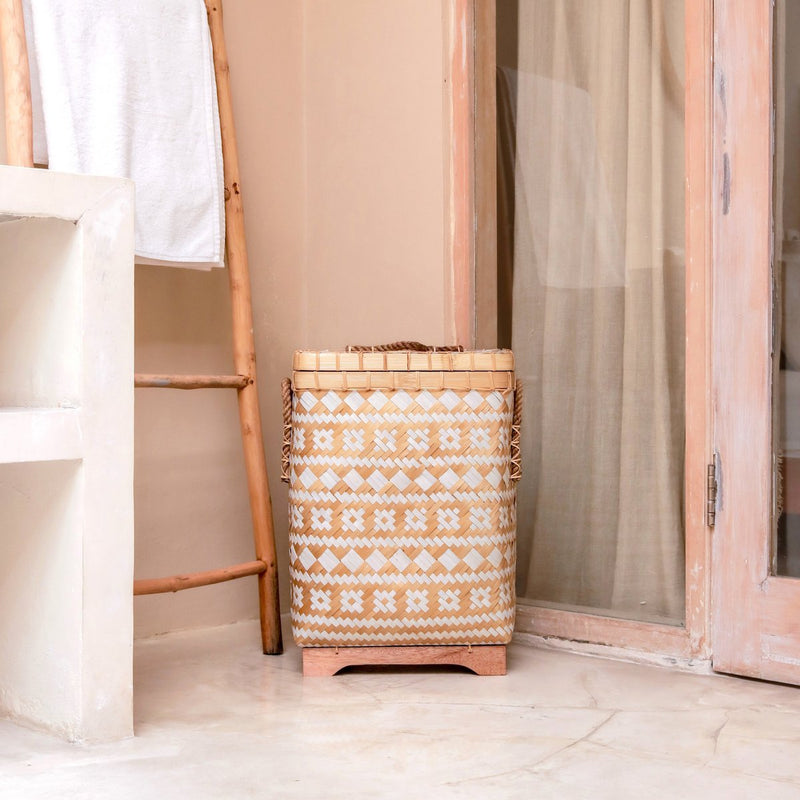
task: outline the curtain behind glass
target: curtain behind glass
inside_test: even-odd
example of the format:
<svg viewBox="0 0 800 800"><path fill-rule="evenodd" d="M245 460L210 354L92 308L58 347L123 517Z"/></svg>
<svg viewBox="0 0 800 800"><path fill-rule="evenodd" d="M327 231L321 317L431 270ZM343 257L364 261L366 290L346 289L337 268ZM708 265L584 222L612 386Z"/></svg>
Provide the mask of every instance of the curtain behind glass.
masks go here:
<svg viewBox="0 0 800 800"><path fill-rule="evenodd" d="M681 621L684 615L683 484L684 386L683 2L669 0L520 0L517 7L516 69L498 52L499 225L500 285L511 286L511 337L525 391L523 438L524 474L519 493L519 549L518 592L521 597L635 618ZM513 219L502 220L504 208L513 209ZM510 3L499 0L498 15Z"/></svg>

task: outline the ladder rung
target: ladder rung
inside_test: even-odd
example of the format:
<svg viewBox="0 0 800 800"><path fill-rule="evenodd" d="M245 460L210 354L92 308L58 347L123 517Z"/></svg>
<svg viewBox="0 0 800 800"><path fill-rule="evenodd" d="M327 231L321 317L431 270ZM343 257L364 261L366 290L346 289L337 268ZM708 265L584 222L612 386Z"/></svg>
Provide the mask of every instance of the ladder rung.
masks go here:
<svg viewBox="0 0 800 800"><path fill-rule="evenodd" d="M137 373L134 377L134 387L139 388L160 388L183 389L222 388L233 388L240 389L252 383L252 379L242 375L209 375L161 374L145 374Z"/></svg>
<svg viewBox="0 0 800 800"><path fill-rule="evenodd" d="M134 595L156 594L160 593L171 592L219 583L247 576L260 574L266 571L266 564L262 559L215 570L151 579L134 580Z"/></svg>

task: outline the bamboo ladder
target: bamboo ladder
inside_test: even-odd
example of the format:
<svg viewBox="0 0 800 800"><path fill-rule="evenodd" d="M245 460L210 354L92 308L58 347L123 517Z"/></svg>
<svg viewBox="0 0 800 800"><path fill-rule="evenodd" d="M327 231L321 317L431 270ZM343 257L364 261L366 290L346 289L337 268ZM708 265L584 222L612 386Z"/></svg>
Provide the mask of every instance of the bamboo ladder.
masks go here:
<svg viewBox="0 0 800 800"><path fill-rule="evenodd" d="M237 149L233 116L227 55L223 29L221 0L205 0L210 30L217 87L224 169L226 226L226 246L233 325L233 358L235 375L135 374L135 387L170 388L175 389L236 388L255 546L256 560L216 570L134 581L134 595L170 592L213 584L251 575L258 575L258 584L262 645L264 654L282 653L276 553L272 516L257 390L252 308ZM32 110L29 67L21 0L0 0L0 47L2 51L8 165L33 168Z"/></svg>

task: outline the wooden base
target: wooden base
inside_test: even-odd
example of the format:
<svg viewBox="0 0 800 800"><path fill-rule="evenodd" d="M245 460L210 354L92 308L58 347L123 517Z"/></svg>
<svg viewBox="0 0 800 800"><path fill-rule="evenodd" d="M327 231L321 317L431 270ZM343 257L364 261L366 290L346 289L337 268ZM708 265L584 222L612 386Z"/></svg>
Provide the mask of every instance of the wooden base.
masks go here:
<svg viewBox="0 0 800 800"><path fill-rule="evenodd" d="M303 648L303 675L309 677L321 677L332 676L345 667L351 666L446 665L463 666L482 676L506 674L506 645L452 646L442 645L438 646L408 646L316 648L310 647Z"/></svg>

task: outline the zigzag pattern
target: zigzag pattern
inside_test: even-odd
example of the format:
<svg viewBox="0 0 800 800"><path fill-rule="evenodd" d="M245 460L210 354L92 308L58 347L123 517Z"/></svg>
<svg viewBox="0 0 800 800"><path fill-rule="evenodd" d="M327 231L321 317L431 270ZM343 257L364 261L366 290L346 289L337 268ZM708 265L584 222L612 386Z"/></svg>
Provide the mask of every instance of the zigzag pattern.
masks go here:
<svg viewBox="0 0 800 800"><path fill-rule="evenodd" d="M367 629L380 627L390 629L440 627L475 625L482 623L489 625L507 624L509 619L513 619L513 610L508 610L502 613L490 614L447 616L433 616L426 619L376 619L350 618L340 617L334 622L328 616L291 612L291 620L298 624L305 624L317 626L328 626L340 628Z"/></svg>
<svg viewBox="0 0 800 800"><path fill-rule="evenodd" d="M292 624L296 641L302 645L333 645L349 643L423 644L440 642L483 644L508 642L513 628L516 546L515 490L510 478L510 433L514 393L506 391L301 391L294 396L290 464L290 568L292 584Z"/></svg>
<svg viewBox="0 0 800 800"><path fill-rule="evenodd" d="M419 493L414 492L387 494L372 492L352 492L310 491L292 487L289 493L290 503L295 504L309 501L327 503L362 503L375 505L380 504L403 504L412 505L430 502L437 503L445 503L453 500L461 504L473 504L478 503L498 507L513 504L516 492L512 489L497 491L465 492L460 491Z"/></svg>
<svg viewBox="0 0 800 800"><path fill-rule="evenodd" d="M414 631L412 637L405 631L374 633L352 632L328 628L305 628L300 631L293 627L298 646L332 646L333 641L339 645L352 644L379 645L408 645L412 638L415 645L434 644L450 644L457 645L507 643L510 639L507 625L498 625L493 627L479 628L461 628L439 631Z"/></svg>
<svg viewBox="0 0 800 800"><path fill-rule="evenodd" d="M419 537L405 536L398 536L382 537L378 536L350 537L342 535L319 536L297 533L292 536L292 547L299 545L305 545L321 547L358 548L410 548L420 546ZM517 538L513 530L500 535L494 534L482 536L471 535L470 543L481 545L509 545L514 543ZM451 546L464 546L464 538L460 536L451 536L439 534L428 540L427 544ZM293 561L297 555L292 554Z"/></svg>
<svg viewBox="0 0 800 800"><path fill-rule="evenodd" d="M321 568L319 573L308 572L294 565L291 579L296 582L323 585L331 584L340 586L363 585L369 586L398 585L453 585L457 584L478 585L485 583L491 584L495 581L513 579L515 572L514 565L502 569L479 572L467 572L458 574L446 573L436 575L393 573L372 573L368 571L351 575L332 575L325 573Z"/></svg>

